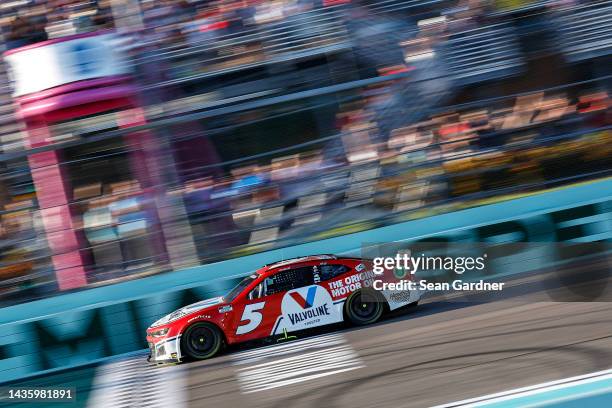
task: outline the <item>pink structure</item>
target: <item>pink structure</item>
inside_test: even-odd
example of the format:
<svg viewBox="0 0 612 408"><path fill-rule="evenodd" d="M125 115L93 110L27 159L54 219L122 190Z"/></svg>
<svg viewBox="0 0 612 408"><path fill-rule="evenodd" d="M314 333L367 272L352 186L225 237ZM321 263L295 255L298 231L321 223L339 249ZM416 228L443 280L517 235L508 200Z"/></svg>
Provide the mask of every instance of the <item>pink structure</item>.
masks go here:
<svg viewBox="0 0 612 408"><path fill-rule="evenodd" d="M95 32L56 39L8 51L3 55L9 65L14 81L14 96L17 106L17 114L26 125L28 148L38 148L58 143L52 132L52 125L59 123L111 112L117 119L116 127L126 127L144 123L144 116L136 98L137 89L131 82L130 70L117 45L117 38L112 32ZM91 264L87 243L75 221L79 219L70 205L73 193L67 166L62 166L62 149L29 154L29 163L59 287L63 290L80 287L87 283L87 265ZM152 179L154 158L146 157L146 149L138 149L152 142L147 131L125 137L125 143L136 148L130 159L134 178L138 179L143 187L155 185Z"/></svg>

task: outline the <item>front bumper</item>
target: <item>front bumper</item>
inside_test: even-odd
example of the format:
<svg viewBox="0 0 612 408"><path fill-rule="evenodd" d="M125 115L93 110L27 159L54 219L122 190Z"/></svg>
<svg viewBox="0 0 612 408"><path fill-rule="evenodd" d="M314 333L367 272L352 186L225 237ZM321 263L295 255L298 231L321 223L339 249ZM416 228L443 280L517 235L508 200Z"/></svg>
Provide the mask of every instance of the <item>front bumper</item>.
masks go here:
<svg viewBox="0 0 612 408"><path fill-rule="evenodd" d="M147 361L154 363L175 363L181 361L180 342L180 336L178 337L170 338L161 340L155 343L149 342L149 356Z"/></svg>

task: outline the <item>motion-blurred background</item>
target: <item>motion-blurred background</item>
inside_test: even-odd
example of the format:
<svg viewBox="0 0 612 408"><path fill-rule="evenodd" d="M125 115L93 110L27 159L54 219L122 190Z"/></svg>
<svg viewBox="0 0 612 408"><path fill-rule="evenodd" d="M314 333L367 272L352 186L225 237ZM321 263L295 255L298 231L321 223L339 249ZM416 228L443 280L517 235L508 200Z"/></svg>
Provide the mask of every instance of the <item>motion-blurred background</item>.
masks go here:
<svg viewBox="0 0 612 408"><path fill-rule="evenodd" d="M0 145L0 304L9 305L76 289L107 284L488 203L611 175L610 101L612 38L612 1L430 0L325 1L315 0L155 0L25 0L0 2L2 37Z"/></svg>

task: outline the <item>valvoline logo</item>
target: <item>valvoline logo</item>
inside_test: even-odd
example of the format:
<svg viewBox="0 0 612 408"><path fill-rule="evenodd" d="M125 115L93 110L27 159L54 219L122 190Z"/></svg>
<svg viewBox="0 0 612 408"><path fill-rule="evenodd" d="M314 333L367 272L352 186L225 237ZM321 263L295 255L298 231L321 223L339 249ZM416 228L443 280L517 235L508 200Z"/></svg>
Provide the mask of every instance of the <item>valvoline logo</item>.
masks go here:
<svg viewBox="0 0 612 408"><path fill-rule="evenodd" d="M309 287L305 298L298 292L292 292L288 294L304 309L308 309L312 307L314 303L317 290L317 285Z"/></svg>
<svg viewBox="0 0 612 408"><path fill-rule="evenodd" d="M279 330L286 328L289 330L297 330L337 322L342 320L342 316L334 304L331 296L325 288L317 285L310 286L288 291L283 298L281 306L283 319L280 326Z"/></svg>

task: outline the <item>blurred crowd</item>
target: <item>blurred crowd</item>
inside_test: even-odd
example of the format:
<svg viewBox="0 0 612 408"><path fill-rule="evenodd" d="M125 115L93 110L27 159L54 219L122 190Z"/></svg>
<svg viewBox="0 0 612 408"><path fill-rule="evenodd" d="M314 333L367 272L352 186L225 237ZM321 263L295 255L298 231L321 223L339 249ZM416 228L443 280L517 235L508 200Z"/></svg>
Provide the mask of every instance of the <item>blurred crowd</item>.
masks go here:
<svg viewBox="0 0 612 408"><path fill-rule="evenodd" d="M19 4L13 12L9 9L3 11L4 16L3 20L9 23L2 27L7 49L12 49L63 36L97 30L112 29L114 25L110 0L81 1L71 0L46 0L44 1L29 1L24 4Z"/></svg>
<svg viewBox="0 0 612 408"><path fill-rule="evenodd" d="M90 285L104 284L172 269L167 252L169 227L176 229L194 249L194 263L204 263L380 226L567 184L609 176L612 142L609 80L590 80L553 87L539 86L537 79L529 83L529 92L511 92L504 87L508 73L483 86L502 91L491 93L451 81L438 64L428 64L437 59L453 34L505 22L507 12L515 22L535 17L535 24L541 23L542 9L530 14L531 7L543 7L546 12L582 3L576 0L540 1L471 0L424 2L418 16L406 14L401 2L393 2L401 22L396 26L385 20L380 27L401 27L395 31L367 32L377 26L362 17L365 10L390 12L384 1L317 0L105 1L48 0L31 2L8 13L2 29L7 50L62 36L103 29L112 29L139 34L145 57L165 55L158 50L170 47L188 55L188 69L180 56L177 64L151 66L171 78L186 77L222 67L210 61L221 58L224 67L250 63L270 57L270 33L265 44L255 32L257 27L276 32L275 23L291 21L316 9L341 10L342 35L352 41L355 58L387 81L354 89L348 102L338 93L339 102L333 112L333 129L314 140L273 151L252 151L237 159L205 165L213 170L181 169L176 180L153 188L144 186L128 169L118 178L75 183L72 196L73 228L78 231L88 260ZM53 273L33 187L11 195L0 181L0 296L12 301L54 292ZM177 220L168 226L159 214L164 205L173 209ZM327 33L309 41L309 47L329 46ZM456 96L464 92L494 97L471 97L466 104ZM300 37L302 29L293 24L287 32ZM260 114L255 110L241 116L247 122ZM414 72L418 80L392 76ZM183 104L194 111L192 94ZM526 41L528 45L542 51L545 46ZM295 41L284 48L304 49ZM339 40L339 31L334 31L328 38ZM3 167L3 177L11 173Z"/></svg>
<svg viewBox="0 0 612 408"><path fill-rule="evenodd" d="M227 253L228 248L242 253L274 246L281 237L285 245L291 237L296 243L312 238L312 233L365 222L385 221L411 210L429 208L458 201L463 203L505 194L562 184L565 177L590 172L603 174L608 166L610 131L593 132L610 125L610 99L608 93L592 91L571 100L562 92L549 94L539 93L524 95L495 104L440 113L420 122L392 130L389 138L382 137L374 112L369 111L370 99L348 104L338 116L339 135L322 148L274 158L268 162L247 160L224 176L192 180L175 192L183 194L192 224L204 229L195 234L205 258Z"/></svg>
<svg viewBox="0 0 612 408"><path fill-rule="evenodd" d="M537 6L550 9L586 2L581 0L552 0L543 2L534 0L468 0L421 2L384 1L340 0L127 0L113 2L109 0L24 0L6 3L2 11L3 30L8 49L67 35L112 28L146 32L147 41L155 42L156 46L191 46L209 43L225 35L238 33L253 27L283 20L306 11L330 7L341 7L353 4L384 12L405 11L408 7L420 7L425 12L444 7L452 31L473 28L496 20L496 13L527 9Z"/></svg>

